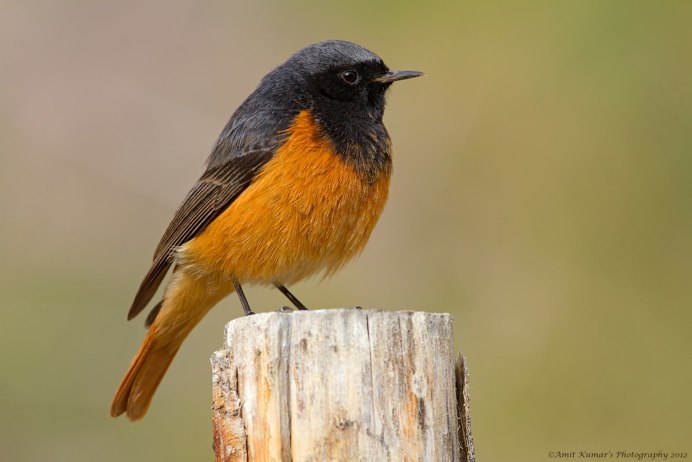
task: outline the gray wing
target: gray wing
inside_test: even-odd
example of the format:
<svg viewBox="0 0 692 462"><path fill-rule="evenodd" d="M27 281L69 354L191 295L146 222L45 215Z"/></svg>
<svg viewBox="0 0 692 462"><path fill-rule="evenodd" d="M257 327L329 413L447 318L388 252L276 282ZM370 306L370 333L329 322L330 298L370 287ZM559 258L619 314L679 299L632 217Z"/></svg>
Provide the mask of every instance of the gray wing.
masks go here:
<svg viewBox="0 0 692 462"><path fill-rule="evenodd" d="M196 236L215 218L220 214L247 188L261 168L273 157L279 140L262 147L255 146L235 155L229 155L229 159L222 163L217 161L210 164L206 171L193 187L179 207L156 249L152 265L140 286L128 314L128 320L132 319L146 307L160 285L172 263L175 249ZM216 149L223 149L224 146L217 146Z"/></svg>

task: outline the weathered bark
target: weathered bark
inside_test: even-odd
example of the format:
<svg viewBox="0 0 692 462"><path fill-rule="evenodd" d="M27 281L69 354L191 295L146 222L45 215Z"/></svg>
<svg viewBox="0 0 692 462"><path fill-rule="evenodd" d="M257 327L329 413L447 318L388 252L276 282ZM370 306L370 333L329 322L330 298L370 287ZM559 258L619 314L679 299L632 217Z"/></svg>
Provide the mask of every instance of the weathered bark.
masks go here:
<svg viewBox="0 0 692 462"><path fill-rule="evenodd" d="M455 369L452 336L452 320L449 314L375 311L354 309L333 309L306 312L266 313L237 319L227 324L225 347L212 356L214 447L218 461L415 461L473 461L473 447L468 416L468 392L465 369L461 358Z"/></svg>

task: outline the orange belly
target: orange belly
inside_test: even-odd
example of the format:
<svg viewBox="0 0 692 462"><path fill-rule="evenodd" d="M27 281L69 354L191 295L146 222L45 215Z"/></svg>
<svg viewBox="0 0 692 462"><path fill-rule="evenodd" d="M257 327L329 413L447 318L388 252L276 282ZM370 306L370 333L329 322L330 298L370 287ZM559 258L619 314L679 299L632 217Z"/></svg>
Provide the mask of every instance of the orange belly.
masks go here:
<svg viewBox="0 0 692 462"><path fill-rule="evenodd" d="M290 284L323 270L328 274L334 272L363 249L383 209L388 193L390 169L386 168L374 181L356 171L334 151L328 139L319 132L310 113L304 110L297 116L287 134L287 140L244 192L198 236L181 247L178 252L178 262L187 273L222 280L236 279L240 282Z"/></svg>

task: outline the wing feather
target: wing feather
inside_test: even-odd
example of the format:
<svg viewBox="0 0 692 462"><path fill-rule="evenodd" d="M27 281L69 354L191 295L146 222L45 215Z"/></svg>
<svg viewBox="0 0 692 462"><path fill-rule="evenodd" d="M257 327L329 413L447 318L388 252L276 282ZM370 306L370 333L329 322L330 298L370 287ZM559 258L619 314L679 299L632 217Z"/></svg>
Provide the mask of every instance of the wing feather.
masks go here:
<svg viewBox="0 0 692 462"><path fill-rule="evenodd" d="M157 246L151 267L141 284L128 314L128 319L132 319L145 308L159 287L173 261L175 249L196 236L215 218L227 208L248 186L259 171L274 154L279 143L278 139L273 143L269 143L259 148L257 146L228 156L229 160L224 163L217 162L208 168L193 187L181 204ZM215 152L217 159L219 152ZM220 145L218 149L226 146Z"/></svg>

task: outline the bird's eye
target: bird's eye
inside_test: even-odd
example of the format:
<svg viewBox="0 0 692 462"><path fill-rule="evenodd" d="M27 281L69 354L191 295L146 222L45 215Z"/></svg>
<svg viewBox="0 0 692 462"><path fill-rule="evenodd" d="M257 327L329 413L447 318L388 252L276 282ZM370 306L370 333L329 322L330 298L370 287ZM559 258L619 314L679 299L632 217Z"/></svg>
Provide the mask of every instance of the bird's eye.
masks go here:
<svg viewBox="0 0 692 462"><path fill-rule="evenodd" d="M358 83L360 79L359 75L356 71L352 70L347 70L339 73L339 77L346 83L350 85L354 85Z"/></svg>

